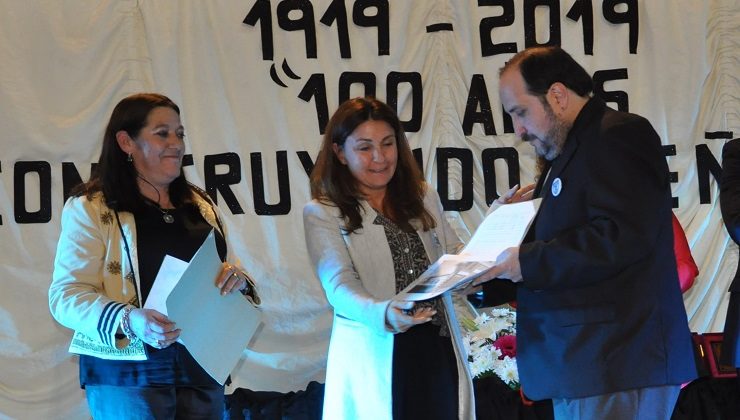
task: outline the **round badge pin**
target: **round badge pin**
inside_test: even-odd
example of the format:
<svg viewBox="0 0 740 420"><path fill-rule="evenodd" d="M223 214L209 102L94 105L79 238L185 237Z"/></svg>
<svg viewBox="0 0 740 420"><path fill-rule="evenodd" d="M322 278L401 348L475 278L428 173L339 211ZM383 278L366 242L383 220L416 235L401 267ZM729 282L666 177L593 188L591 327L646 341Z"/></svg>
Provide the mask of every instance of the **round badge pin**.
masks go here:
<svg viewBox="0 0 740 420"><path fill-rule="evenodd" d="M560 178L555 178L552 183L551 190L552 195L556 197L559 195L562 189L562 182Z"/></svg>

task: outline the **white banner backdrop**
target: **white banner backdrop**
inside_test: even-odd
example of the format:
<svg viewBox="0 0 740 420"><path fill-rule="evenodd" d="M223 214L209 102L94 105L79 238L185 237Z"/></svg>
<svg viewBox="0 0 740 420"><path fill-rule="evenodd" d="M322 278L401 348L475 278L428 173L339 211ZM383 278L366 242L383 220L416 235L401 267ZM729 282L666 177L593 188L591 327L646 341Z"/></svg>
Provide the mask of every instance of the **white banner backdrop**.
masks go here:
<svg viewBox="0 0 740 420"><path fill-rule="evenodd" d="M675 211L684 226L701 274L684 299L693 331L721 331L727 302L726 291L737 264L737 250L724 230L716 196L722 145L740 131L738 69L740 65L740 12L737 0L415 0L283 0L168 1L164 0L79 0L23 2L0 0L0 282L0 418L83 418L88 416L78 384L77 359L66 352L71 332L55 323L49 314L47 296L65 192L80 179L86 179L99 154L103 128L114 105L126 95L140 91L163 92L180 105L192 162L185 171L191 181L212 193L227 216L226 223L243 263L259 282L266 323L233 376L235 386L284 392L303 389L310 380L323 381L325 357L331 325L331 311L305 254L301 210L309 195L307 173L316 157L324 123L342 99L371 93L397 107L429 181L439 189L452 224L465 239L481 220L488 202L515 183L532 183L534 173L532 148L516 139L497 99L497 71L513 53L535 43L559 43L594 75L598 93L613 107L647 116L662 138L674 182Z"/></svg>

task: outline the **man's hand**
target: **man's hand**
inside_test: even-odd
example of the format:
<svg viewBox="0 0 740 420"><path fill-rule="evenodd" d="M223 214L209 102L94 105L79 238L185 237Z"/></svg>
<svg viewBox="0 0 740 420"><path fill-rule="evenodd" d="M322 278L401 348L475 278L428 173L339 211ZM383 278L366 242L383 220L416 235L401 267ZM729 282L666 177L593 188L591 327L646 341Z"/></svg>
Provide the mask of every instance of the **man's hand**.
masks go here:
<svg viewBox="0 0 740 420"><path fill-rule="evenodd" d="M516 185L508 191L502 196L497 199L503 201L502 204L508 204L521 202L533 199L532 198L535 187L535 184L533 183L520 188Z"/></svg>
<svg viewBox="0 0 740 420"><path fill-rule="evenodd" d="M521 267L519 263L519 247L510 247L503 251L498 257L495 265L482 274L473 282L475 287L476 286L495 278L501 278L510 280L515 283L521 282L522 280Z"/></svg>
<svg viewBox="0 0 740 420"><path fill-rule="evenodd" d="M530 184L520 189L518 184L517 184L494 201L491 204L491 205L487 211L486 216L498 209L501 205L508 204L517 203L530 200L533 198L535 184Z"/></svg>

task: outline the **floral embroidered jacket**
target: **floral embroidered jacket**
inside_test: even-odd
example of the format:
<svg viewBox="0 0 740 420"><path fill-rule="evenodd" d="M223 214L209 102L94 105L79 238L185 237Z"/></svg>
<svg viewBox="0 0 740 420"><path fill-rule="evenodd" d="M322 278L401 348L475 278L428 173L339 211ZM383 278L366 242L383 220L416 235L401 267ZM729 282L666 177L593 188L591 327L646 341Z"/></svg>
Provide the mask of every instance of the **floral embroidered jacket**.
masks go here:
<svg viewBox="0 0 740 420"><path fill-rule="evenodd" d="M114 211L105 205L102 194L96 193L89 200L86 196L69 198L65 204L62 214L60 238L58 242L51 285L49 291L49 302L52 315L59 323L75 331L69 351L108 359L129 360L144 360L146 357L141 339L131 342L126 338L116 338L125 305L141 306L136 242L136 229L134 215L128 212L118 212L118 220ZM199 194L193 194L195 202L204 219L213 227L220 230L215 207ZM127 257L126 244L129 248Z"/></svg>

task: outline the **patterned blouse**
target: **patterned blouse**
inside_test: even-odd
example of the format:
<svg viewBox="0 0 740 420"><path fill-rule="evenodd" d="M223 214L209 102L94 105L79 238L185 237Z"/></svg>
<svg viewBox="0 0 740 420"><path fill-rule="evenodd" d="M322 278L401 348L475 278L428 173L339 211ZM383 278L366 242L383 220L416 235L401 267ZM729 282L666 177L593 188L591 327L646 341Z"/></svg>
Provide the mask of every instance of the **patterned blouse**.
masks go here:
<svg viewBox="0 0 740 420"><path fill-rule="evenodd" d="M409 233L404 231L390 219L378 213L373 223L384 227L386 237L391 250L396 280L396 293L404 289L428 268L430 262L418 233L414 232ZM440 296L429 300L416 302L414 309L418 309L427 307L435 309L436 313L432 318L432 323L440 327L440 336L449 336L449 331L447 326L444 306Z"/></svg>

